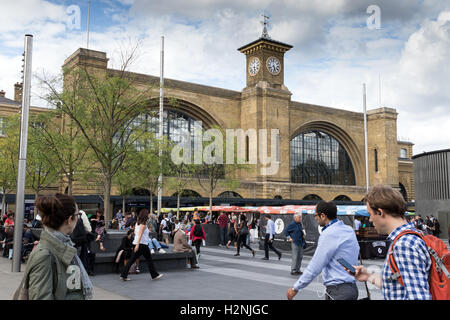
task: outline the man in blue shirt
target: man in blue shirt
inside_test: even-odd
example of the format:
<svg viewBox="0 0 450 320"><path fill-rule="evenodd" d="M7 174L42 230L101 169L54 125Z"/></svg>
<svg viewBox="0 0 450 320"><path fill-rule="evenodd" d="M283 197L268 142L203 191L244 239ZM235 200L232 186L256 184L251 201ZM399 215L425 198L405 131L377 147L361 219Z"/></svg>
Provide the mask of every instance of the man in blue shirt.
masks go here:
<svg viewBox="0 0 450 320"><path fill-rule="evenodd" d="M291 275L300 275L303 273L299 270L301 269L301 264L303 256L303 248L305 244L305 240L303 234L303 229L301 221L302 215L301 213L295 213L292 222L286 227L285 234L287 238L291 243L292 252Z"/></svg>
<svg viewBox="0 0 450 320"><path fill-rule="evenodd" d="M275 223L271 219L271 215L269 214L265 214L266 222L267 220L265 239L264 243L265 257L262 258L262 260L269 260L269 248L275 252L278 256L279 261L280 260L282 255L273 245L273 243L275 232Z"/></svg>
<svg viewBox="0 0 450 320"><path fill-rule="evenodd" d="M293 287L287 291L287 297L290 301L297 293L308 285L322 272L323 282L326 287L326 300L356 300L358 297L358 290L355 282L355 278L346 272L344 267L336 260L342 258L352 265L357 265L358 259L359 247L355 233L352 227L346 225L341 221L337 219L337 208L334 202L330 202L320 201L316 207L316 211L314 218L323 229L318 241L318 244L313 257L308 266Z"/></svg>

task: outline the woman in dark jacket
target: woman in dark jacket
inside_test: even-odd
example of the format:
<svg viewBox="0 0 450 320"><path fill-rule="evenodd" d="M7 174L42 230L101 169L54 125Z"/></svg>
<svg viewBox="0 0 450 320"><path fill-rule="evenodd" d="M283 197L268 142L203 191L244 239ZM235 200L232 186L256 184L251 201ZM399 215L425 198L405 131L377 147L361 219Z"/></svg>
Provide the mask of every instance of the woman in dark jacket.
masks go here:
<svg viewBox="0 0 450 320"><path fill-rule="evenodd" d="M235 224L237 223L236 218L237 217L233 216L230 221L229 223L228 238L229 240L227 244L226 245L227 250L229 246L229 245L234 242L236 241L237 234L236 233L236 226Z"/></svg>
<svg viewBox="0 0 450 320"><path fill-rule="evenodd" d="M135 230L131 229L127 231L127 236L123 237L122 240L121 244L117 250L116 253L114 260L117 265L117 271L118 269L121 261L123 261L125 267L130 257L131 259L132 252L134 248L133 244L134 236L133 237L134 231Z"/></svg>
<svg viewBox="0 0 450 320"><path fill-rule="evenodd" d="M247 220L246 216L242 213L240 222L237 228L238 228L237 239L237 253L233 256L240 256L240 251L241 245L245 247L251 251L254 258L255 252L252 248L247 245L247 238L249 234L249 232L247 224Z"/></svg>

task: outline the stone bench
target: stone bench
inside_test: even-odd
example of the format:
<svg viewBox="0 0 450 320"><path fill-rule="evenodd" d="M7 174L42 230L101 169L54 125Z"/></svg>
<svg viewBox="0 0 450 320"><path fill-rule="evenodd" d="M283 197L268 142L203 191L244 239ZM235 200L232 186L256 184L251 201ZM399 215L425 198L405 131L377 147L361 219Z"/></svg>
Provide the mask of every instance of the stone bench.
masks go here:
<svg viewBox="0 0 450 320"><path fill-rule="evenodd" d="M126 235L126 231L108 230L103 242L106 252L100 251L98 242L91 242L91 249L95 254L94 274L103 274L120 272L123 267L123 262L119 265L114 262L115 253L120 246L122 239ZM170 252L173 246L169 246L169 249L164 249L167 253L156 253L152 254L152 259L155 267L158 271L177 270L187 269L187 258L192 256L194 253L174 252ZM147 264L144 257L142 255L139 260L139 268L141 272L148 272ZM40 236L41 229L33 229L33 235Z"/></svg>

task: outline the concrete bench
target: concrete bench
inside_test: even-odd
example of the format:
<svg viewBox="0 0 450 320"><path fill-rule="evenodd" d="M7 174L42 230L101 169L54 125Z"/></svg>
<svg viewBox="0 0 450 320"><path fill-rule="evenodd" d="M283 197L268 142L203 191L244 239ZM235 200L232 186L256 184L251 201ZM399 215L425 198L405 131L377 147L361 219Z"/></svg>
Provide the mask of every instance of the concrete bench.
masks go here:
<svg viewBox="0 0 450 320"><path fill-rule="evenodd" d="M114 262L115 253L120 246L122 239L126 235L126 231L108 230L103 242L106 251L101 251L99 248L99 243L95 241L91 242L91 249L96 255L95 259L94 272L96 274L116 273L121 271L123 267L123 262L119 265ZM173 246L169 246L169 249L164 249L167 253L156 253L152 254L152 259L155 267L158 271L177 270L187 269L187 258L192 256L195 253L171 252ZM139 266L140 272L148 272L147 264L144 257L141 255ZM40 236L41 229L33 229L33 235Z"/></svg>

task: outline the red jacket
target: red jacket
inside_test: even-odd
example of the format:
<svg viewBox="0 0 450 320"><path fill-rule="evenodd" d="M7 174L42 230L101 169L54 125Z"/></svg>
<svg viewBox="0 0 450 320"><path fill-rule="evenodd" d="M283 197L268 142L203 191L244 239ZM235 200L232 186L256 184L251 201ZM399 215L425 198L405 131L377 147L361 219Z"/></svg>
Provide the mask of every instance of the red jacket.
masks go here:
<svg viewBox="0 0 450 320"><path fill-rule="evenodd" d="M199 239L204 240L206 240L206 235L203 227L200 223L199 226L201 227L203 235L202 237L195 236L194 233L195 228L197 225L196 223L192 228L190 234L190 240L194 241Z"/></svg>

